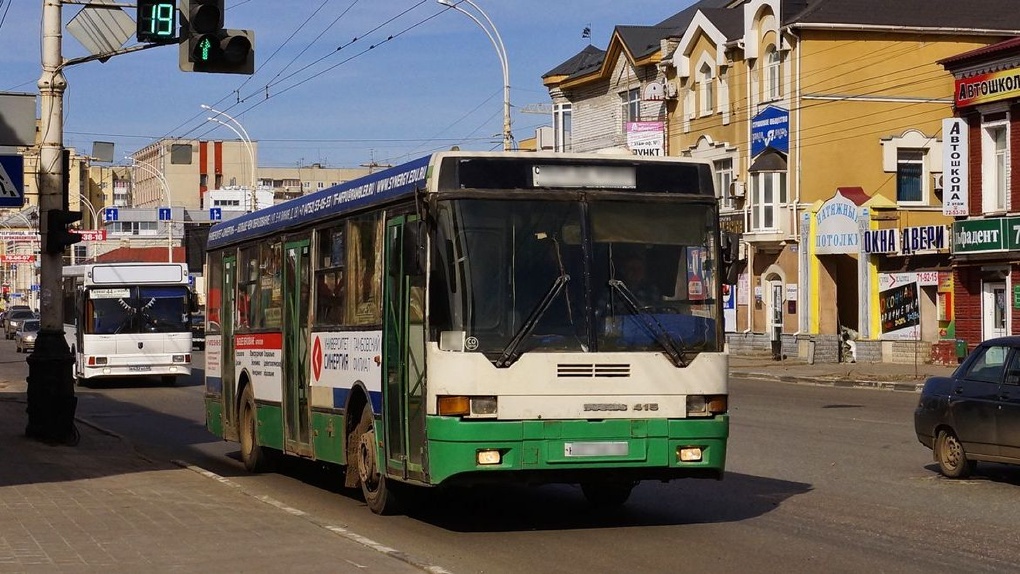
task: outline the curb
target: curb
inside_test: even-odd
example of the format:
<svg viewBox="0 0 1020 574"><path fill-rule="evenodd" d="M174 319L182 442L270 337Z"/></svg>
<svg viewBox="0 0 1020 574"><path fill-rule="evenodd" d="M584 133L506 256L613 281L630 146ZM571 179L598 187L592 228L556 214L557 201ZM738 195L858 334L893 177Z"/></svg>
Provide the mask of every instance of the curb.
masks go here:
<svg viewBox="0 0 1020 574"><path fill-rule="evenodd" d="M918 393L923 389L924 383L917 383L886 381L869 381L846 379L822 379L791 375L776 375L767 373L748 371L730 371L730 376L742 378L772 381L793 384L800 384L841 388L867 388L892 391Z"/></svg>

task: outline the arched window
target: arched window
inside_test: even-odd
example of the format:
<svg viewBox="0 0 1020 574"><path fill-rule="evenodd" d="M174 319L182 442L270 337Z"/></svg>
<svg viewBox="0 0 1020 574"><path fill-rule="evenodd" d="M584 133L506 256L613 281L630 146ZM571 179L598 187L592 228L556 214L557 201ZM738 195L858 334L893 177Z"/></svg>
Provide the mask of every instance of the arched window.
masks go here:
<svg viewBox="0 0 1020 574"><path fill-rule="evenodd" d="M700 88L700 111L702 116L709 115L713 112L715 95L714 90L714 81L712 68L708 63L704 63L699 70Z"/></svg>
<svg viewBox="0 0 1020 574"><path fill-rule="evenodd" d="M766 52L763 85L764 91L763 96L765 101L772 101L777 100L782 96L781 85L781 60L780 55L775 46L769 46Z"/></svg>

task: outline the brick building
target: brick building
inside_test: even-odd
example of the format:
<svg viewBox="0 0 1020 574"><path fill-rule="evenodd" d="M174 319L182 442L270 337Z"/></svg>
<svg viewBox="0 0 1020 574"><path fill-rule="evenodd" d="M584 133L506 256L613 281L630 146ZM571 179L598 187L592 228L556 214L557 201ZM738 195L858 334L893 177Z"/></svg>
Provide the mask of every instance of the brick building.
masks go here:
<svg viewBox="0 0 1020 574"><path fill-rule="evenodd" d="M952 230L955 313L955 336L972 347L981 340L1015 333L1020 325L1020 218L1020 171L1011 168L1020 161L1020 37L943 59L939 62L955 77L954 102L955 118L946 126L954 126L958 139L955 148L962 162L953 171L946 165L946 198L957 201L961 208Z"/></svg>

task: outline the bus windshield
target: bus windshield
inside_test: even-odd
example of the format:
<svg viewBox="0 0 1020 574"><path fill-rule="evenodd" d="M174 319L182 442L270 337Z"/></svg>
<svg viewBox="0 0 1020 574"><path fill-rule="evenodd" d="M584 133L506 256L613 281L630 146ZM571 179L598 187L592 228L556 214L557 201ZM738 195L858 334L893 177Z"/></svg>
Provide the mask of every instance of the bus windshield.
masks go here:
<svg viewBox="0 0 1020 574"><path fill-rule="evenodd" d="M551 351L665 351L678 365L699 352L721 350L716 320L718 314L715 210L707 203L643 202L583 198L572 201L525 201L461 199L439 202L432 280L430 317L433 334L443 342L443 333L462 334L465 350L483 352L499 364L502 357L520 352Z"/></svg>
<svg viewBox="0 0 1020 574"><path fill-rule="evenodd" d="M86 291L86 305L83 328L87 334L162 333L190 332L188 304L188 288L184 286L133 286L110 288L91 288Z"/></svg>

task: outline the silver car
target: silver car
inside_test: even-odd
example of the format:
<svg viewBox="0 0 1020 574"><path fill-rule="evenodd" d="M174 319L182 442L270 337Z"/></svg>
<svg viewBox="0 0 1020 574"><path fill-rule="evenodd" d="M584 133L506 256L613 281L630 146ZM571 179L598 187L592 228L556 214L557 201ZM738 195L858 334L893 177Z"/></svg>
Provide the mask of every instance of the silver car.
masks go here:
<svg viewBox="0 0 1020 574"><path fill-rule="evenodd" d="M39 318L30 310L15 309L8 312L5 316L5 338L9 339L13 339L17 331L25 320L35 319Z"/></svg>
<svg viewBox="0 0 1020 574"><path fill-rule="evenodd" d="M21 325L15 333L15 341L17 352L29 352L33 350L40 327L40 321L37 319L28 319L23 321Z"/></svg>

